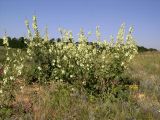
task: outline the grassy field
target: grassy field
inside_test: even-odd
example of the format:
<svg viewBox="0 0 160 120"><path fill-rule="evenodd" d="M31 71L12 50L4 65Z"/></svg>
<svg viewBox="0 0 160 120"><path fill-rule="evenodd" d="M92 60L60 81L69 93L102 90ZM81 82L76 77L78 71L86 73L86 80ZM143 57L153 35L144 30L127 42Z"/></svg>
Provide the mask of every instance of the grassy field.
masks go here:
<svg viewBox="0 0 160 120"><path fill-rule="evenodd" d="M0 110L0 115L4 115L0 119L24 119L28 120L32 119L37 120L47 120L51 119L62 120L74 120L72 119L81 120L106 120L110 119L119 120L131 120L135 119L140 120L156 120L160 119L160 58L160 52L145 52L143 53L139 53L135 58L130 65L128 70L126 72L126 76L128 76L131 80L135 81L135 85L130 86L129 100L117 99L116 98L110 99L104 99L106 96L100 98L89 95L85 92L83 90L79 91L75 88L70 85L65 84L62 82L53 82L48 85L43 85L43 86L35 84L31 85L28 85L23 82L23 80L16 81L16 85L21 87L16 92L16 96L15 100L12 104L12 108L4 108ZM4 57L2 49L0 52L0 62L2 63Z"/></svg>
<svg viewBox="0 0 160 120"><path fill-rule="evenodd" d="M128 73L132 79L138 81L139 83L139 88L137 92L137 93L134 94L137 95L138 98L136 102L137 102L140 108L144 114L144 118L147 119L160 119L160 92L159 94L160 86L160 53L158 52L147 52L145 53L140 53L130 65L130 69L129 69Z"/></svg>

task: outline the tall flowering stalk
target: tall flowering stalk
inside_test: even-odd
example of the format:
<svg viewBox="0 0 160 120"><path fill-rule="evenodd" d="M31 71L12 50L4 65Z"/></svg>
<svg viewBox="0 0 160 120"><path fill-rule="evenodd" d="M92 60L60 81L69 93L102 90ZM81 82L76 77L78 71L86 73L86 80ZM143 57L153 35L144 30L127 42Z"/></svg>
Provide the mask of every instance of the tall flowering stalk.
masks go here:
<svg viewBox="0 0 160 120"><path fill-rule="evenodd" d="M46 25L45 32L44 41L47 42L45 41L49 41L48 31L48 27Z"/></svg>
<svg viewBox="0 0 160 120"><path fill-rule="evenodd" d="M101 41L101 37L100 28L98 25L96 28L96 33L97 41L101 42L99 41Z"/></svg>
<svg viewBox="0 0 160 120"><path fill-rule="evenodd" d="M34 30L35 37L40 38L40 35L38 29L37 20L36 16L33 16L33 22L32 26Z"/></svg>
<svg viewBox="0 0 160 120"><path fill-rule="evenodd" d="M29 22L28 20L25 20L25 24L27 28L28 36L28 37L31 41L33 38L32 39L32 34L30 29Z"/></svg>
<svg viewBox="0 0 160 120"><path fill-rule="evenodd" d="M86 43L87 41L87 37L86 37L83 29L81 27L79 34L78 35L78 39L80 43Z"/></svg>

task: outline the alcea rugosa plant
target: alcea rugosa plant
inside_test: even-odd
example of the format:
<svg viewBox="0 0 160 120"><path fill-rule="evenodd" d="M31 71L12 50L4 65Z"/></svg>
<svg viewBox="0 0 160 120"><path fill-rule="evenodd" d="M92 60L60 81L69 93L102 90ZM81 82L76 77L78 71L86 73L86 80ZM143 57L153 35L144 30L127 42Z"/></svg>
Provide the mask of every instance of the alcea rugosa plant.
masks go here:
<svg viewBox="0 0 160 120"><path fill-rule="evenodd" d="M18 69L20 74L21 71L23 77L27 76L26 81L31 82L45 83L51 81L63 81L72 84L76 83L81 86L93 92L98 92L98 93L107 91L114 86L121 84L118 78L123 74L125 69L127 69L128 64L133 58L137 53L137 47L135 43L134 39L132 35L133 29L131 26L125 40L124 36L125 26L124 24L120 27L115 44L112 36L110 41L101 41L101 35L99 26L96 29L96 38L97 40L91 43L88 42L88 36L84 32L82 28L78 36L78 43L74 41L74 39L71 31L63 30L65 29L60 29L61 37L61 41L57 42L57 41L53 42L49 41L47 28L46 30L46 34L44 38L42 38L38 29L37 20L35 16L33 18L33 25L34 35L32 35L28 21L25 21L28 32L28 41L26 41L27 47L26 54L20 57L22 58L17 60L17 67L22 69ZM15 80L18 75L14 75ZM20 64L18 63L22 60Z"/></svg>

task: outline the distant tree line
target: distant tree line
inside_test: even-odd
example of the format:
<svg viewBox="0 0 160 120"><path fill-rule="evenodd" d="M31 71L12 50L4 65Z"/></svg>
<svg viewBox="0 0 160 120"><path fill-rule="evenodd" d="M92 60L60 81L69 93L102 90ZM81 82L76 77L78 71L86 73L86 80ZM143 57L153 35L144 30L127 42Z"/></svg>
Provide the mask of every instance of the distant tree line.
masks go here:
<svg viewBox="0 0 160 120"><path fill-rule="evenodd" d="M8 37L6 38L8 38L9 46L9 47L14 48L22 48L20 49L24 48L28 47L27 46L24 41L25 41L25 38L23 37L17 38L13 37L15 38ZM4 39L0 38L0 46L3 46L3 40Z"/></svg>
<svg viewBox="0 0 160 120"><path fill-rule="evenodd" d="M23 37L17 38L13 37L15 38L8 37L9 45L9 47L14 48L18 48L22 49L27 47L26 43L25 45L25 40L27 40L27 39ZM151 48L146 48L142 46L136 46L138 47L138 51L140 52L153 51L159 51L157 49ZM50 42L54 43L55 42L59 42L62 40L60 38L54 39L56 38L52 38L51 40L50 38ZM4 39L0 38L0 46L3 46L3 40ZM91 42L87 42L87 44L92 45L94 44ZM79 44L79 42L74 43L77 44Z"/></svg>
<svg viewBox="0 0 160 120"><path fill-rule="evenodd" d="M142 46L136 46L138 47L138 51L141 52L154 51L159 51L157 49L151 48L146 48Z"/></svg>

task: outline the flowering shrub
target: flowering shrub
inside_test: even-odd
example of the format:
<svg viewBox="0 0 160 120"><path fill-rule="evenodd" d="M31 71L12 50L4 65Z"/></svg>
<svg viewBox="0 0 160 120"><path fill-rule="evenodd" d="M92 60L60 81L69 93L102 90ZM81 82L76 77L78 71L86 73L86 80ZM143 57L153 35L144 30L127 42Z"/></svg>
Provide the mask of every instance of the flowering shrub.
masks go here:
<svg viewBox="0 0 160 120"><path fill-rule="evenodd" d="M99 27L96 28L96 38L98 40L89 45L88 38L88 34L87 36L81 28L78 38L79 41L78 44L73 40L72 32L60 28L61 38L61 42L51 42L48 37L47 28L46 29L46 33L44 38L42 38L38 30L37 20L35 16L33 16L33 23L34 35L32 35L29 24L29 23L26 19L25 23L28 31L28 37L29 41L26 41L27 47L25 54L23 50L18 50L10 55L7 54L6 63L4 67L3 85L10 81L12 81L18 77L25 77L26 81L30 83L33 82L46 83L52 80L67 82L67 83L79 85L92 92L97 92L99 93L108 91L113 87L122 84L119 80L119 77L123 74L125 69L127 69L128 64L133 58L137 52L137 47L132 36L133 28L131 27L126 37L126 42L124 36L125 26L123 23L118 33L116 42L114 44L114 40L112 36L110 43L106 41L102 42L101 40L101 36ZM8 43L6 37L4 38L4 42L7 50ZM3 92L3 86L2 89Z"/></svg>
<svg viewBox="0 0 160 120"><path fill-rule="evenodd" d="M4 48L6 52L6 59L2 68L1 67L0 80L0 105L5 104L10 104L13 99L14 101L14 93L16 86L15 82L16 82L15 80L19 77L21 76L23 65L24 67L23 63L24 59L22 55L22 51L18 49L17 50L13 49L12 50L8 47L9 45L7 36L6 33L3 39Z"/></svg>

